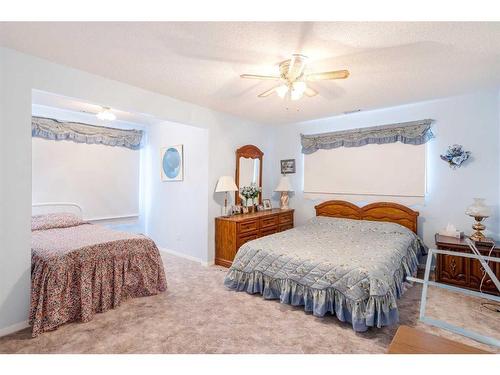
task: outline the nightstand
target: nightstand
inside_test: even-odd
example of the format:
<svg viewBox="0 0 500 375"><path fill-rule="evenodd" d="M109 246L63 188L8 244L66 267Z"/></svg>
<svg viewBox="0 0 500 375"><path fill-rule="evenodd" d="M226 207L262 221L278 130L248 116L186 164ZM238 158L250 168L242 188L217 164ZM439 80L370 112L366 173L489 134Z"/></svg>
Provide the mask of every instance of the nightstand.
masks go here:
<svg viewBox="0 0 500 375"><path fill-rule="evenodd" d="M479 261L475 259L449 255L437 254L436 271L436 281L443 283L457 286L479 291L479 287L482 279L485 272ZM464 238L460 239L435 234L435 242L437 248L454 252L459 252L472 253ZM492 294L500 295L500 293L487 274L482 287L482 291ZM496 262L490 262L489 265L499 279L500 277L500 263ZM491 247L482 245L477 247L481 254L487 256ZM491 254L492 257L500 257L500 244L497 243Z"/></svg>

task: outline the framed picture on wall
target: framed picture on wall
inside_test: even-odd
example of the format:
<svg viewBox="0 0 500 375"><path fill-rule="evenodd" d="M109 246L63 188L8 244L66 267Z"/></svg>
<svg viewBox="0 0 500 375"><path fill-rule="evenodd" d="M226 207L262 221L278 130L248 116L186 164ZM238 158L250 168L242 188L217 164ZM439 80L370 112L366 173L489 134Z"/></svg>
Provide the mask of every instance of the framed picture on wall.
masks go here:
<svg viewBox="0 0 500 375"><path fill-rule="evenodd" d="M281 174L292 174L296 172L295 161L295 159L287 159L285 160L281 160Z"/></svg>
<svg viewBox="0 0 500 375"><path fill-rule="evenodd" d="M162 181L183 181L183 145L175 145L172 146L161 148L161 177Z"/></svg>

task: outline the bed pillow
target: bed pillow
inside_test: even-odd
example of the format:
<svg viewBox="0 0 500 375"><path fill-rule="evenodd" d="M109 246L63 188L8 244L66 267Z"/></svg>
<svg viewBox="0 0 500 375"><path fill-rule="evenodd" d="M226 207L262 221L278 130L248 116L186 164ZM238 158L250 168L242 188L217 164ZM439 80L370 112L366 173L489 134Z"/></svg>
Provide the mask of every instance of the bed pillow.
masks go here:
<svg viewBox="0 0 500 375"><path fill-rule="evenodd" d="M86 222L76 215L71 213L51 213L53 214L36 215L32 217L32 231L41 230L51 229L56 228L64 228L76 226L86 223Z"/></svg>

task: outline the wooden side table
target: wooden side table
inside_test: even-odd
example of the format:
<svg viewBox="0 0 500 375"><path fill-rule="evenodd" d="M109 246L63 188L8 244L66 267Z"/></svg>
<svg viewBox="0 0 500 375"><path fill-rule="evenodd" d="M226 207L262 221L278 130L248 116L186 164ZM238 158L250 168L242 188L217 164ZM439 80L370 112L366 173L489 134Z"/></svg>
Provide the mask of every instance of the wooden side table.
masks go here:
<svg viewBox="0 0 500 375"><path fill-rule="evenodd" d="M436 271L436 281L443 283L479 291L481 281L485 272L478 260L469 258L441 254L437 254ZM459 252L472 253L464 238L458 239L452 237L448 237L436 234L435 241L437 248L455 252ZM500 295L500 293L496 288L491 279L486 274L481 291L497 295ZM489 262L491 268L500 280L500 262ZM481 244L478 248L481 254L487 256L491 247ZM491 254L492 257L500 257L500 244L497 243Z"/></svg>

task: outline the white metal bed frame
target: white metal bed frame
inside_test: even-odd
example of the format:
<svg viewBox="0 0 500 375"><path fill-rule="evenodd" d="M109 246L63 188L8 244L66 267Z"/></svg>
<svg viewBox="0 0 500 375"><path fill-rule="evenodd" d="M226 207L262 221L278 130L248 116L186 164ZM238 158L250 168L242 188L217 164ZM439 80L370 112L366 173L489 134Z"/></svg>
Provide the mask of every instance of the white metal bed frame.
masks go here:
<svg viewBox="0 0 500 375"><path fill-rule="evenodd" d="M429 279L432 260L435 254L442 254L470 258L478 260L497 288L500 292L500 283L495 274L489 266L487 261L500 262L500 258L496 258L488 256L482 256L471 241L469 245L473 253L453 252L445 250L433 249L429 249L424 276L424 280L412 277L407 277L408 281L423 283L420 308L420 320L425 323L440 328L459 334L489 345L500 347L500 340L495 338L480 334L476 332L453 325L444 321L429 317L425 315L428 291L428 287L432 286L463 294L486 299L500 303L500 297L471 290L431 281Z"/></svg>
<svg viewBox="0 0 500 375"><path fill-rule="evenodd" d="M63 207L67 208L68 207L72 207L76 208L80 217L83 217L83 210L81 206L76 203L70 202L47 202L43 203L38 203L32 204L32 214L34 214L34 209L42 207L46 207L50 208L43 213L51 213L50 207L54 207L54 211L53 209L52 212L60 212L60 210L56 211L55 207L59 207L59 208Z"/></svg>

